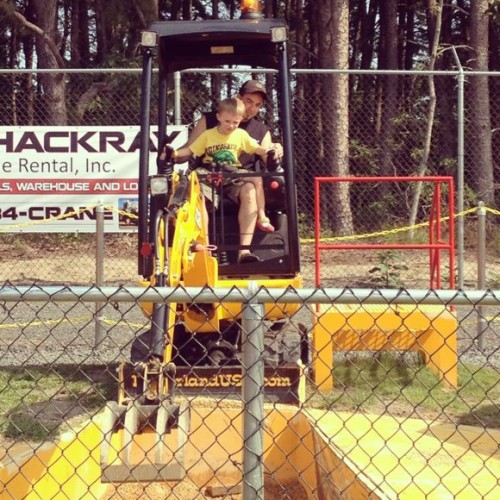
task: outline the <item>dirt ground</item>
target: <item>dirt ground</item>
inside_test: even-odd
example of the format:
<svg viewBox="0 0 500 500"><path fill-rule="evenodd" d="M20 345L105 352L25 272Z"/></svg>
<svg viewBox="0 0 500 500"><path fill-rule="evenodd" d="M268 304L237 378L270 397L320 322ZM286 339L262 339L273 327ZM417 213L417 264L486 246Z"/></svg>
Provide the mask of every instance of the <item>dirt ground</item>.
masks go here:
<svg viewBox="0 0 500 500"><path fill-rule="evenodd" d="M234 494L228 493L224 493L218 490L213 490L209 487L200 489L193 481L186 479L176 484L164 483L152 483L148 485L144 485L139 483L125 484L117 486L110 486L102 500L115 500L122 499L131 500L170 498L182 500L189 500L215 498L222 498L226 500L238 500L244 498L241 492L241 485L237 485L240 491ZM284 485L274 482L269 479L265 478L264 485L264 495L267 500L282 500L286 499L295 500L300 500L308 498L305 490L299 481ZM216 492L216 495L211 494L212 490ZM226 491L231 491L229 486Z"/></svg>
<svg viewBox="0 0 500 500"><path fill-rule="evenodd" d="M430 258L428 250L393 250L388 253L380 250L321 250L317 267L314 245L308 241L300 245L302 273L305 287L315 287L317 274L322 287L347 288L377 287L382 288L430 288ZM58 236L39 234L12 235L0 233L0 280L22 285L37 284L44 285L66 284L71 285L96 283L97 260L95 236L87 234ZM105 285L135 285L137 281L137 236L133 233L119 235L106 235L102 263ZM464 269L465 289L475 289L477 282L477 261L476 250L466 248ZM497 280L500 284L500 256L488 255L487 272L488 288L497 288ZM440 271L441 277L441 288L449 288L449 255L442 250Z"/></svg>

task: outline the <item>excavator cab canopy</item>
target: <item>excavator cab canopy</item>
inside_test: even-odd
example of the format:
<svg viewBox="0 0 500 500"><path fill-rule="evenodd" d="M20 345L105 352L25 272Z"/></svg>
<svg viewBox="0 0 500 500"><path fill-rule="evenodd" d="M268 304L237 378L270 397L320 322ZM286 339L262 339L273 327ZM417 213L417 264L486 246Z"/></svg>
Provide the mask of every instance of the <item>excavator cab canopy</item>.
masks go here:
<svg viewBox="0 0 500 500"><path fill-rule="evenodd" d="M277 68L278 64L278 46L276 42L286 39L286 26L283 20L277 19L250 19L248 20L215 20L201 21L159 22L153 24L149 30L156 33L158 46L158 58L161 71L169 73L189 68L204 67L211 67L223 65L247 65L252 67Z"/></svg>

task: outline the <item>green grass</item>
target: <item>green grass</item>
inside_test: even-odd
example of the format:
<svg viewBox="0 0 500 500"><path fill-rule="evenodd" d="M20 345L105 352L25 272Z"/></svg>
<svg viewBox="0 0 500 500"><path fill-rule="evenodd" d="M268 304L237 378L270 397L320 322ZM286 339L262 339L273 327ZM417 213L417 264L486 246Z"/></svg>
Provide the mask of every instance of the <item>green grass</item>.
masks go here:
<svg viewBox="0 0 500 500"><path fill-rule="evenodd" d="M425 416L465 424L500 428L500 373L494 369L466 364L459 364L459 386L457 390L444 389L435 374L422 364L416 364L387 353L382 353L374 358L356 357L335 364L333 372L335 388L329 395L321 395L311 392L309 403L316 407L338 410L360 411L401 415Z"/></svg>
<svg viewBox="0 0 500 500"><path fill-rule="evenodd" d="M77 370L73 367L42 367L19 369L0 369L0 432L4 438L40 441L56 437L64 427L68 420L80 417L89 417L105 405L106 401L113 398L116 385L111 371L101 367L102 376L96 378L92 368L88 371L85 367Z"/></svg>
<svg viewBox="0 0 500 500"><path fill-rule="evenodd" d="M452 421L456 423L500 428L500 372L492 369L465 364L459 364L459 390L445 390L435 375L422 364L408 358L403 359L390 353L381 353L373 357L352 356L347 360L335 363L333 372L335 388L329 395L320 394L312 388L306 405L338 411L358 411L399 416L410 416ZM117 386L113 367L51 367L0 369L0 432L4 439L24 440L36 442L55 438L61 431L74 426L76 417L88 418L100 410L107 401L115 398Z"/></svg>

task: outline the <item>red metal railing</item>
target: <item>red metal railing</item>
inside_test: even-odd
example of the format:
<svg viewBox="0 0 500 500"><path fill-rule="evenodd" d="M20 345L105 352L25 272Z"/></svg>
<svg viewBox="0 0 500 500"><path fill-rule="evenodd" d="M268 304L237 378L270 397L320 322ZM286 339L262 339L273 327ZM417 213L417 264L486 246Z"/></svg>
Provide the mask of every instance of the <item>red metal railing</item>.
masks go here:
<svg viewBox="0 0 500 500"><path fill-rule="evenodd" d="M314 187L315 204L314 208L315 214L315 246L316 268L316 286L320 286L321 279L320 270L320 250L363 250L376 249L387 250L392 249L409 250L413 249L428 250L430 255L430 289L436 289L441 288L441 252L444 250L448 252L450 269L449 278L449 288L454 289L455 244L454 225L454 189L453 178L447 176L407 177L390 176L386 177L316 177ZM410 243L386 244L382 243L370 244L337 244L321 243L320 184L340 183L347 182L351 183L360 182L366 183L395 182L430 182L434 184L434 190L429 221L429 242L421 244ZM446 184L448 188L448 241L442 241L442 230L441 209L442 203L441 184Z"/></svg>

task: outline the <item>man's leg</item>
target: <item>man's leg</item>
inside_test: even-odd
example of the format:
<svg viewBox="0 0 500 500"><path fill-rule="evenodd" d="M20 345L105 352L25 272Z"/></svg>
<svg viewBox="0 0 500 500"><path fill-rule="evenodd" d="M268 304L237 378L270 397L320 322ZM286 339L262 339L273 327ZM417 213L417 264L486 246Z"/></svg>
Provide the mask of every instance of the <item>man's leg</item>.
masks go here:
<svg viewBox="0 0 500 500"><path fill-rule="evenodd" d="M262 177L251 177L246 179L248 182L252 182L255 187L256 199L257 207L258 219L265 217L265 199L264 195Z"/></svg>

